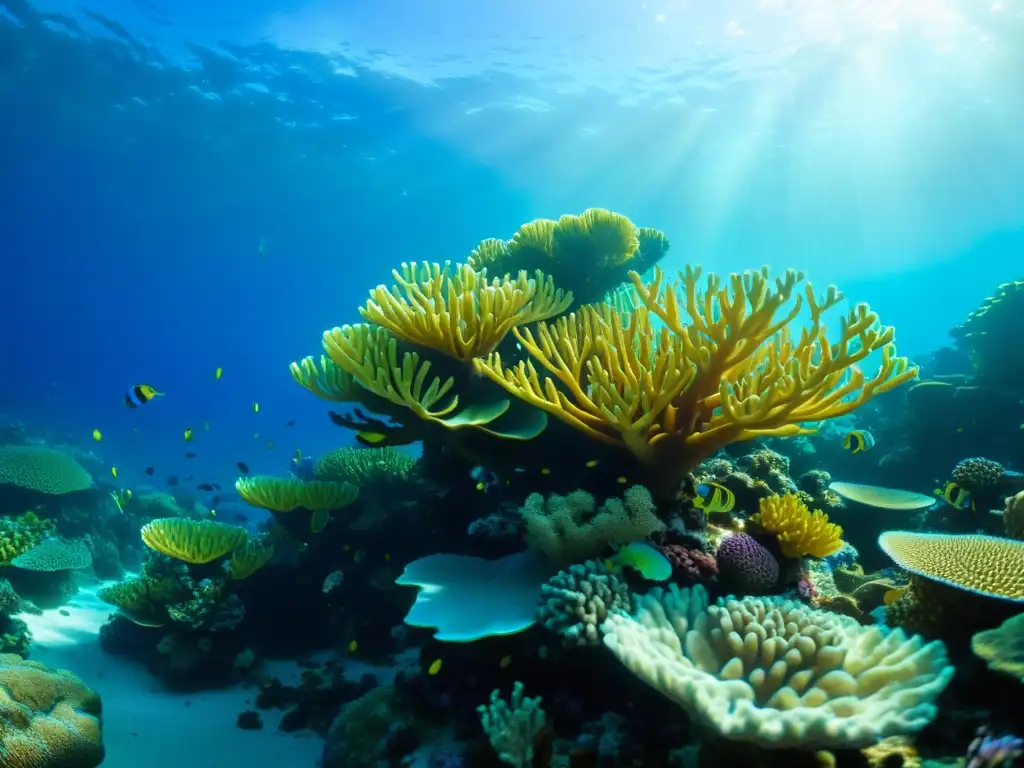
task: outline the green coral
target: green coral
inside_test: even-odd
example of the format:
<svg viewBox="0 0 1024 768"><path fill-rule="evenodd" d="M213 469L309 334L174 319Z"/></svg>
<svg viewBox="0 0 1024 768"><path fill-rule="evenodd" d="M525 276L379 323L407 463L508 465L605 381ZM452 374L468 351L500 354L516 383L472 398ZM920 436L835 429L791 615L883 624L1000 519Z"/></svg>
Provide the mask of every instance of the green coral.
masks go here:
<svg viewBox="0 0 1024 768"><path fill-rule="evenodd" d="M492 691L489 705L478 708L483 729L501 762L514 768L530 768L533 764L535 739L545 724L545 713L541 706L541 697L532 698L525 696L523 683L516 681L509 701L502 700L499 689Z"/></svg>
<svg viewBox="0 0 1024 768"><path fill-rule="evenodd" d="M41 572L53 572L75 570L91 567L92 562L92 556L87 546L82 541L67 541L54 538L50 538L29 549L11 561L12 566L26 570Z"/></svg>
<svg viewBox="0 0 1024 768"><path fill-rule="evenodd" d="M416 459L392 447L359 448L343 447L329 452L320 458L316 465L314 472L317 480L333 482L346 482L359 486L406 481L415 470Z"/></svg>
<svg viewBox="0 0 1024 768"><path fill-rule="evenodd" d="M63 453L48 448L36 446L1 446L0 451L0 485L9 485L49 495L61 495L90 488L93 484L92 477L75 459Z"/></svg>

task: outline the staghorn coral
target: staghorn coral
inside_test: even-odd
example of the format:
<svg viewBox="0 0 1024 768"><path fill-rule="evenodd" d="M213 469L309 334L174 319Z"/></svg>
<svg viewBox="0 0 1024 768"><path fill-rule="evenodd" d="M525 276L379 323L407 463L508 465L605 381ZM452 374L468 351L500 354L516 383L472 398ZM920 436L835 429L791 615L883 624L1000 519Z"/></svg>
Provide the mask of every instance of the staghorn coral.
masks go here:
<svg viewBox="0 0 1024 768"><path fill-rule="evenodd" d="M838 551L842 546L842 528L838 525L829 523L829 517L819 510L811 511L794 493L781 496L771 496L761 499L757 519L761 527L776 535L783 555L789 558L796 558L808 556L824 558Z"/></svg>
<svg viewBox="0 0 1024 768"><path fill-rule="evenodd" d="M151 521L144 526L141 531L143 542L151 549L175 559L192 564L205 564L220 558L245 544L248 540L248 533L243 527L206 520L199 521L179 518L164 518Z"/></svg>
<svg viewBox="0 0 1024 768"><path fill-rule="evenodd" d="M101 704L99 695L70 672L58 669L54 670L36 662L26 661L16 655L2 654L0 660L0 763L6 768L94 768L104 760L104 750L102 739Z"/></svg>
<svg viewBox="0 0 1024 768"><path fill-rule="evenodd" d="M542 602L538 610L538 621L546 628L561 635L566 645L601 645L600 628L610 612L616 610L628 610L630 606L630 594L627 585L598 561L589 560L581 564L575 564L559 572L541 587Z"/></svg>
<svg viewBox="0 0 1024 768"><path fill-rule="evenodd" d="M410 478L416 467L416 459L409 455L392 447L368 448L344 447L330 451L317 461L314 472L317 481L346 482L356 486L404 481Z"/></svg>
<svg viewBox="0 0 1024 768"><path fill-rule="evenodd" d="M974 654L985 662L990 669L1011 676L1024 683L1024 612L1006 620L998 628L982 631L972 635L971 646Z"/></svg>
<svg viewBox="0 0 1024 768"><path fill-rule="evenodd" d="M743 533L734 533L723 538L716 553L716 559L718 570L724 583L741 592L751 594L762 594L771 590L779 582L780 568L775 556L752 537Z"/></svg>
<svg viewBox="0 0 1024 768"><path fill-rule="evenodd" d="M822 317L843 299L833 286L820 301L808 285L802 296L796 289L803 276L790 270L771 287L767 269L730 276L724 288L719 276L709 275L701 290L701 269L688 268L680 274L681 286L667 284L660 269L646 287L637 273L629 273L644 307L623 318L611 307L586 307L555 321L512 331L532 359L507 366L498 351L474 363L478 370L516 396L599 441L626 448L652 469L659 495L669 495L685 473L730 443L763 437L814 433L802 424L842 416L917 375L905 358L896 357L893 328L882 327L865 304L857 305L843 320L838 341L829 342ZM881 351L881 364L874 375L867 379L857 366L874 351ZM807 304L811 323L794 339L789 327ZM543 379L534 360L548 372Z"/></svg>
<svg viewBox="0 0 1024 768"><path fill-rule="evenodd" d="M599 509L593 496L579 489L565 497L553 494L546 499L539 493L530 494L520 512L525 524L527 544L541 552L552 562L565 564L583 561L598 555L610 545L623 544L643 539L666 526L659 520L650 492L642 486L634 486L626 491L622 499L609 498Z"/></svg>
<svg viewBox="0 0 1024 768"><path fill-rule="evenodd" d="M525 696L523 683L516 681L508 703L502 699L499 690L492 691L489 705L478 707L482 727L500 761L514 768L531 768L534 764L534 742L545 723L545 713L541 706L541 697L532 698Z"/></svg>
<svg viewBox="0 0 1024 768"><path fill-rule="evenodd" d="M396 285L390 288L381 284L371 292L370 298L360 312L365 320L388 330L403 340L463 361L489 354L514 327L564 313L572 303L572 294L556 289L552 280L538 271L531 277L525 270L512 277L487 279L487 272L478 272L470 265L433 264L425 263L401 264L401 271L391 271Z"/></svg>
<svg viewBox="0 0 1024 768"><path fill-rule="evenodd" d="M0 446L0 485L11 485L27 490L49 495L61 495L91 488L93 483L91 476L75 459L61 452L40 446Z"/></svg>
<svg viewBox="0 0 1024 768"><path fill-rule="evenodd" d="M964 535L902 531L887 531L880 535L878 541L880 548L903 569L919 576L970 592L1019 603L1024 601L1024 542L1004 538L973 534Z"/></svg>
<svg viewBox="0 0 1024 768"><path fill-rule="evenodd" d="M724 598L711 605L703 587L681 590L673 585L637 598L633 614L612 614L603 626L605 645L637 676L684 708L691 717L726 738L772 748L811 749L866 746L884 737L909 733L923 728L936 716L935 698L945 689L953 674L942 642L928 643L897 630L888 634L876 627L863 627L852 619L776 598Z"/></svg>

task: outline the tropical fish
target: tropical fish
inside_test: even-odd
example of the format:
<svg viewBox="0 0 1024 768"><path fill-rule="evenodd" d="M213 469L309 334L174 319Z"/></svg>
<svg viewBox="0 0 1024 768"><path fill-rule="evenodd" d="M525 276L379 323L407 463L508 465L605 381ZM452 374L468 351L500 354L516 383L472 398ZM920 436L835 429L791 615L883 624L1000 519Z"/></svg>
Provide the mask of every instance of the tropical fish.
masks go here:
<svg viewBox="0 0 1024 768"><path fill-rule="evenodd" d="M296 422L296 420L295 419L291 419L286 423L286 427L291 427L295 426Z"/></svg>
<svg viewBox="0 0 1024 768"><path fill-rule="evenodd" d="M260 408L259 403L254 401L253 406L253 411L254 413L258 413Z"/></svg>
<svg viewBox="0 0 1024 768"><path fill-rule="evenodd" d="M214 379L216 380L220 380L222 376L223 372L223 370L220 366L215 369L214 375Z"/></svg>
<svg viewBox="0 0 1024 768"><path fill-rule="evenodd" d="M504 669L511 665L512 661L512 655L505 655L500 661L499 665L501 669Z"/></svg>
<svg viewBox="0 0 1024 768"><path fill-rule="evenodd" d="M587 462L585 466L588 468L595 468L599 465L599 461L595 459L596 460L591 460Z"/></svg>
<svg viewBox="0 0 1024 768"><path fill-rule="evenodd" d="M248 474L250 470L248 466L245 462L240 461L236 462L236 466L240 472L244 474Z"/></svg>
<svg viewBox="0 0 1024 768"><path fill-rule="evenodd" d="M112 477L116 479L118 474L118 471L116 466L112 467L111 468L111 473Z"/></svg>
<svg viewBox="0 0 1024 768"><path fill-rule="evenodd" d="M147 475L152 476L155 472L155 467L151 466L149 466L144 469L144 473Z"/></svg>
<svg viewBox="0 0 1024 768"><path fill-rule="evenodd" d="M909 590L909 585L887 590L883 595L883 604L886 606L890 606L905 593Z"/></svg>
<svg viewBox="0 0 1024 768"><path fill-rule="evenodd" d="M116 492L112 492L110 495L121 513L124 514L125 512L124 508L132 498L132 491L129 489L122 489Z"/></svg>
<svg viewBox="0 0 1024 768"><path fill-rule="evenodd" d="M355 439L362 444L368 446L376 446L387 440L388 436L384 433L368 431L363 432L359 432L355 435Z"/></svg>
<svg viewBox="0 0 1024 768"><path fill-rule="evenodd" d="M735 495L730 489L716 482L698 483L696 490L697 495L693 505L707 513L728 513L735 507Z"/></svg>
<svg viewBox="0 0 1024 768"><path fill-rule="evenodd" d="M358 649L358 644L356 640L352 640L348 645L349 652L356 652Z"/></svg>
<svg viewBox="0 0 1024 768"><path fill-rule="evenodd" d="M429 666L427 671L429 676L434 676L438 674L441 670L442 666L442 659L436 659Z"/></svg>
<svg viewBox="0 0 1024 768"><path fill-rule="evenodd" d="M836 481L830 484L829 489L846 499L868 506L892 510L912 510L921 509L931 506L935 503L934 497L912 491L861 484Z"/></svg>
<svg viewBox="0 0 1024 768"><path fill-rule="evenodd" d="M170 487L176 487L179 483L179 477L176 475L170 475L167 479L167 485Z"/></svg>
<svg viewBox="0 0 1024 768"><path fill-rule="evenodd" d="M865 430L852 430L844 436L842 444L843 448L853 454L856 454L867 451L875 446L875 440L872 434Z"/></svg>
<svg viewBox="0 0 1024 768"><path fill-rule="evenodd" d="M197 485L197 489L205 491L213 491L213 486L209 483L202 483Z"/></svg>
<svg viewBox="0 0 1024 768"><path fill-rule="evenodd" d="M193 432L192 428L185 428L183 435L185 441L188 442L192 441L193 437Z"/></svg>
<svg viewBox="0 0 1024 768"><path fill-rule="evenodd" d="M625 567L630 567L636 570L646 579L653 581L665 581L672 576L672 565L665 555L657 548L645 542L634 542L619 548L614 555L603 561L606 568L613 572L618 573Z"/></svg>
<svg viewBox="0 0 1024 768"><path fill-rule="evenodd" d="M102 440L102 432L98 429L94 429L92 433L92 437L94 441L98 442Z"/></svg>
<svg viewBox="0 0 1024 768"><path fill-rule="evenodd" d="M957 509L971 509L973 513L976 512L972 494L960 485L954 481L950 481L942 488L936 488L933 493L951 506Z"/></svg>
<svg viewBox="0 0 1024 768"><path fill-rule="evenodd" d="M197 454L193 452L187 452L184 454L185 458L192 459L196 458Z"/></svg>
<svg viewBox="0 0 1024 768"><path fill-rule="evenodd" d="M619 476L616 480L619 485L624 485L628 483L629 482L627 477L623 476Z"/></svg>
<svg viewBox="0 0 1024 768"><path fill-rule="evenodd" d="M470 476L475 482L476 490L483 493L488 493L500 487L501 483L500 478L492 471L482 466L475 466L470 471Z"/></svg>
<svg viewBox="0 0 1024 768"><path fill-rule="evenodd" d="M153 397L165 394L157 390L154 387L144 384L133 386L124 393L124 400L125 406L129 408L137 408L149 402Z"/></svg>
<svg viewBox="0 0 1024 768"><path fill-rule="evenodd" d="M343 572L340 570L335 570L329 574L324 580L322 587L323 593L327 594L338 588L343 583Z"/></svg>

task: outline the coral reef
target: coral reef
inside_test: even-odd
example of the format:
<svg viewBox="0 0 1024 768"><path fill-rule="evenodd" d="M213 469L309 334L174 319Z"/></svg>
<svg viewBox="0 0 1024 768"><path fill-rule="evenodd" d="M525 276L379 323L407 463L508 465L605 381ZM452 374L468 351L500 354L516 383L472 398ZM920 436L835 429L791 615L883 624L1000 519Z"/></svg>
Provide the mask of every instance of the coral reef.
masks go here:
<svg viewBox="0 0 1024 768"><path fill-rule="evenodd" d="M842 527L829 522L829 517L819 510L812 512L794 493L781 496L769 496L760 501L757 523L765 530L775 534L784 556L790 558L809 556L823 558L833 554L842 547Z"/></svg>
<svg viewBox="0 0 1024 768"><path fill-rule="evenodd" d="M0 486L7 485L43 494L56 496L89 489L93 484L92 477L75 459L62 452L40 446L0 446Z"/></svg>
<svg viewBox="0 0 1024 768"><path fill-rule="evenodd" d="M601 645L600 627L612 611L630 609L630 595L628 586L596 560L580 564L573 565L557 574L541 587L542 602L538 612L538 620L546 628L561 635L566 645Z"/></svg>
<svg viewBox="0 0 1024 768"><path fill-rule="evenodd" d="M744 594L763 594L769 592L777 585L780 575L779 563L775 556L750 535L742 533L737 533L725 537L719 545L716 556L718 570L725 584Z"/></svg>

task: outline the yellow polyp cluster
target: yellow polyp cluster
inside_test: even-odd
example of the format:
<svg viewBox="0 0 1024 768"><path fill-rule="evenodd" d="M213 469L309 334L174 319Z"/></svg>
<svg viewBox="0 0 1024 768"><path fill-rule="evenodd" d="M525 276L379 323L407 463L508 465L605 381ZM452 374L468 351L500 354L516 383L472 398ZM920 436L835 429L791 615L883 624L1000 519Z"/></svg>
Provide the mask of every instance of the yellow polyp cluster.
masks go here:
<svg viewBox="0 0 1024 768"><path fill-rule="evenodd" d="M516 276L488 279L485 271L478 272L468 265L433 264L402 264L401 271L392 271L396 285L390 288L381 285L371 291L370 298L360 312L365 320L387 329L405 341L466 361L491 352L515 326L555 316L566 311L572 303L572 294L556 289L552 280L538 271L532 278L523 270Z"/></svg>
<svg viewBox="0 0 1024 768"><path fill-rule="evenodd" d="M772 284L766 268L722 278L688 267L679 276L679 284L668 283L660 269L646 286L636 272L630 273L641 306L625 317L608 305L585 307L567 317L512 331L531 359L508 365L497 351L475 362L476 368L512 394L602 442L625 446L672 486L683 473L730 443L765 436L791 436L815 432L802 424L845 415L877 396L915 377L917 369L895 354L893 329L879 325L877 316L862 303L843 317L838 340L829 341L822 317L844 298L834 286L819 300L809 285L797 292L802 275L791 270ZM868 379L857 366L876 350L882 354L878 371ZM811 319L795 338L789 327L805 307Z"/></svg>
<svg viewBox="0 0 1024 768"><path fill-rule="evenodd" d="M830 523L827 515L819 510L811 511L794 493L780 496L771 496L760 499L758 521L762 528L776 535L783 554L790 558L810 557L824 558L838 551L843 546L841 526Z"/></svg>

